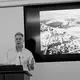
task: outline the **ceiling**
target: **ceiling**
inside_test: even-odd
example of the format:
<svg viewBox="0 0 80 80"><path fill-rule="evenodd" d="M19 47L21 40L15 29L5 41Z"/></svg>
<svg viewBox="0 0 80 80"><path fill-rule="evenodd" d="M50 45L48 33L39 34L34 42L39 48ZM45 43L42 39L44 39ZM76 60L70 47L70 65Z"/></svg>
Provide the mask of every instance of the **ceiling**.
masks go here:
<svg viewBox="0 0 80 80"><path fill-rule="evenodd" d="M2 7L15 6L25 5L29 5L42 4L53 3L57 3L70 2L77 2L78 1L79 3L80 0L0 0L0 7Z"/></svg>

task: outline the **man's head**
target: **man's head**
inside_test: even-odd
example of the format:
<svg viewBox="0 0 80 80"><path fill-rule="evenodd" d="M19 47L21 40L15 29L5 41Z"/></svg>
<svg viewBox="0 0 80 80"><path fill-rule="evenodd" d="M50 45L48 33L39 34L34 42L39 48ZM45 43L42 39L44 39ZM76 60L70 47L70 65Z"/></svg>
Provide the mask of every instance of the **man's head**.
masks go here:
<svg viewBox="0 0 80 80"><path fill-rule="evenodd" d="M24 43L23 34L21 32L17 32L15 35L15 43L17 47L23 47L23 41Z"/></svg>

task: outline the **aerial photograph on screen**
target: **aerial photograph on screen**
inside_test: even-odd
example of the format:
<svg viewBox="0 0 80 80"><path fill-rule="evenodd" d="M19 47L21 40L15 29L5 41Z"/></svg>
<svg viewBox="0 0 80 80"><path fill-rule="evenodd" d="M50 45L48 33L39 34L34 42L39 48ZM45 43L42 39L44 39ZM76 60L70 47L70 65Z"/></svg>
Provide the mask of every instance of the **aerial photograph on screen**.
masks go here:
<svg viewBox="0 0 80 80"><path fill-rule="evenodd" d="M47 55L62 54L80 54L80 9L68 9L64 10L54 10L40 11L39 15L40 13L40 39L41 51L43 55Z"/></svg>

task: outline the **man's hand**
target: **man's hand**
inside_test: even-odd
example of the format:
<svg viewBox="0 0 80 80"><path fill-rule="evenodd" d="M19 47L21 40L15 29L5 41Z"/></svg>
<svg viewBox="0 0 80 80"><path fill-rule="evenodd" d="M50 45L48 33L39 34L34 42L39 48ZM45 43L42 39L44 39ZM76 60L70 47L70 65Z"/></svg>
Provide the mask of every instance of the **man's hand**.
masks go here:
<svg viewBox="0 0 80 80"><path fill-rule="evenodd" d="M30 64L28 60L27 62L27 66L29 70L34 70L34 59L33 57Z"/></svg>
<svg viewBox="0 0 80 80"><path fill-rule="evenodd" d="M32 58L31 63L31 67L30 65L32 71L33 69L34 71L34 58Z"/></svg>

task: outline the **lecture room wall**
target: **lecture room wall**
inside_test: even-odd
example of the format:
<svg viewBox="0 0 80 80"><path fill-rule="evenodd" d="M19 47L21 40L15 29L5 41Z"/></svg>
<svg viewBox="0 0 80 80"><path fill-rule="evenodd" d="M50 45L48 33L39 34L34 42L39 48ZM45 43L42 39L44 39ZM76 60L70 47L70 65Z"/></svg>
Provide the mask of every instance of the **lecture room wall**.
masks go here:
<svg viewBox="0 0 80 80"><path fill-rule="evenodd" d="M19 31L23 33L24 33L24 28L23 13L23 8L22 6L20 7L16 7L4 8L0 8L0 61L1 65L3 63L3 59L4 55L7 51L9 49L13 47L14 45L15 47L14 40L14 34ZM32 80L79 80L80 78L80 61L75 61L73 62L58 62L42 63L38 63L37 62L36 67L33 73Z"/></svg>

